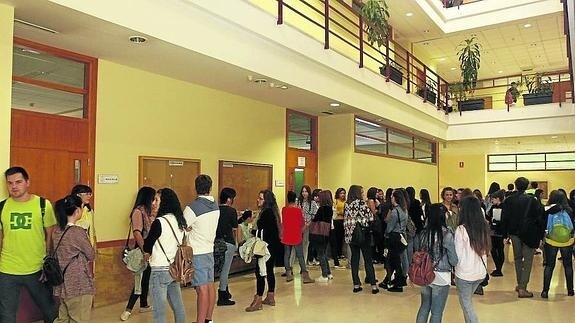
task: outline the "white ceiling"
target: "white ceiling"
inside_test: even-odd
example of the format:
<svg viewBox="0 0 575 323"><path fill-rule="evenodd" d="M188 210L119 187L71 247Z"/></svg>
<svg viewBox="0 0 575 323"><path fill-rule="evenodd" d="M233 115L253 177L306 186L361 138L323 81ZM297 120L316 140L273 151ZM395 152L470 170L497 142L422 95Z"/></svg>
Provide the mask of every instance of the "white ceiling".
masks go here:
<svg viewBox="0 0 575 323"><path fill-rule="evenodd" d="M482 53L482 62L479 74L480 79L495 78L507 75L521 74L525 70L532 69L537 72L566 70L568 66L566 40L563 30L563 12L527 20L519 20L504 24L494 25L485 28L450 34L444 34L415 1L395 0L387 0L390 10L390 17L391 23L394 27L395 39L408 50L413 46L413 51L416 56L427 61L430 66L435 66L440 75L449 81L455 81L459 79L459 73L457 55L457 46L466 38L476 35L483 48ZM410 17L405 16L407 12L414 14ZM525 24L531 24L530 28L524 28ZM458 10L453 8L445 10Z"/></svg>
<svg viewBox="0 0 575 323"><path fill-rule="evenodd" d="M451 141L443 144L441 151L452 154L480 154L503 153L538 152L573 151L575 151L575 135L559 135L557 136L543 136L515 137L495 139L473 140Z"/></svg>

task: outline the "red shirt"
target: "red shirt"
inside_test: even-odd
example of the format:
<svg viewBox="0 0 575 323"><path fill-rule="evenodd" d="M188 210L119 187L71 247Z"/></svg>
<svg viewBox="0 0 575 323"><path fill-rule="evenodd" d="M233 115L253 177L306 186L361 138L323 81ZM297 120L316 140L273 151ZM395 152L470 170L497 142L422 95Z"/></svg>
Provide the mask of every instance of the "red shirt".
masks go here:
<svg viewBox="0 0 575 323"><path fill-rule="evenodd" d="M282 241L283 244L292 246L302 244L302 230L304 226L304 220L302 210L297 207L287 206L282 208L282 230L283 234Z"/></svg>

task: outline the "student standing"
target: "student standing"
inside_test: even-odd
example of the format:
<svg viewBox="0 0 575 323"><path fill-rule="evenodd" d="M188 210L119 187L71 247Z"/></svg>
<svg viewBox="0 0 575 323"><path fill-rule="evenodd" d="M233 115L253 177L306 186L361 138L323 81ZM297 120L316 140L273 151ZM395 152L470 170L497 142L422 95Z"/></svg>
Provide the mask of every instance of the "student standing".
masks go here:
<svg viewBox="0 0 575 323"><path fill-rule="evenodd" d="M294 250L299 263L303 283L312 283L315 281L309 277L309 273L306 267L306 263L304 259L302 241L302 231L304 227L304 220L302 211L296 204L296 193L290 190L287 195L287 205L283 207L281 212L282 234L282 242L284 246L284 264L286 272L286 281L290 282L294 280L293 272L293 268L290 264L291 255Z"/></svg>
<svg viewBox="0 0 575 323"><path fill-rule="evenodd" d="M227 248L225 255L224 263L219 278L219 284L217 306L225 306L234 305L235 301L231 300L232 297L229 290L228 278L234 256L237 249L236 244L236 239L238 226L237 213L236 209L232 207L237 192L232 188L226 187L221 190L219 199L220 205L219 204L220 215L218 222L216 234L216 239L224 239Z"/></svg>

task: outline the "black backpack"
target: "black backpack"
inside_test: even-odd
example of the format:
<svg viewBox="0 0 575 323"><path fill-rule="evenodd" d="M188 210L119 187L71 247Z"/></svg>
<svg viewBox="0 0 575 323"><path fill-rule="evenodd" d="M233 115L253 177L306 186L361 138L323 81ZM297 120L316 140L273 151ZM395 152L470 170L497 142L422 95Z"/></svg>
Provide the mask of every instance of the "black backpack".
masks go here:
<svg viewBox="0 0 575 323"><path fill-rule="evenodd" d="M56 253L59 246L64 236L71 226L67 226L57 244L54 250L45 257L42 269L42 281L50 286L57 286L61 285L64 281L64 276L66 271L68 267L79 255L74 256L70 261L65 267L63 271L61 268Z"/></svg>
<svg viewBox="0 0 575 323"><path fill-rule="evenodd" d="M214 273L215 275L219 275L222 271L225 260L225 254L227 250L227 245L224 239L215 239L214 244L214 249L213 253L214 259Z"/></svg>

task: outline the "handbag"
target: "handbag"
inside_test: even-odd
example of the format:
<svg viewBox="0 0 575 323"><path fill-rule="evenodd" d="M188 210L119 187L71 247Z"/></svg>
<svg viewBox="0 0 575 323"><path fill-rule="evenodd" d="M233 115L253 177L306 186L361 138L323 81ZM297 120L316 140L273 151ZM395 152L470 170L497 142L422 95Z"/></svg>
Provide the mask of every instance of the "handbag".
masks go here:
<svg viewBox="0 0 575 323"><path fill-rule="evenodd" d="M253 254L257 256L265 256L267 251L267 247L268 245L263 239L263 229L259 231L261 232L260 236L259 238L256 233L256 241L253 245Z"/></svg>
<svg viewBox="0 0 575 323"><path fill-rule="evenodd" d="M480 286L485 287L489 284L490 276L487 270L487 267L482 257L481 258L482 262L486 270L486 275L484 279L480 284Z"/></svg>
<svg viewBox="0 0 575 323"><path fill-rule="evenodd" d="M331 224L327 222L321 221L317 221L313 222L313 220L310 224L309 229L309 233L315 235L325 236L325 237L329 236L329 235L331 228Z"/></svg>

